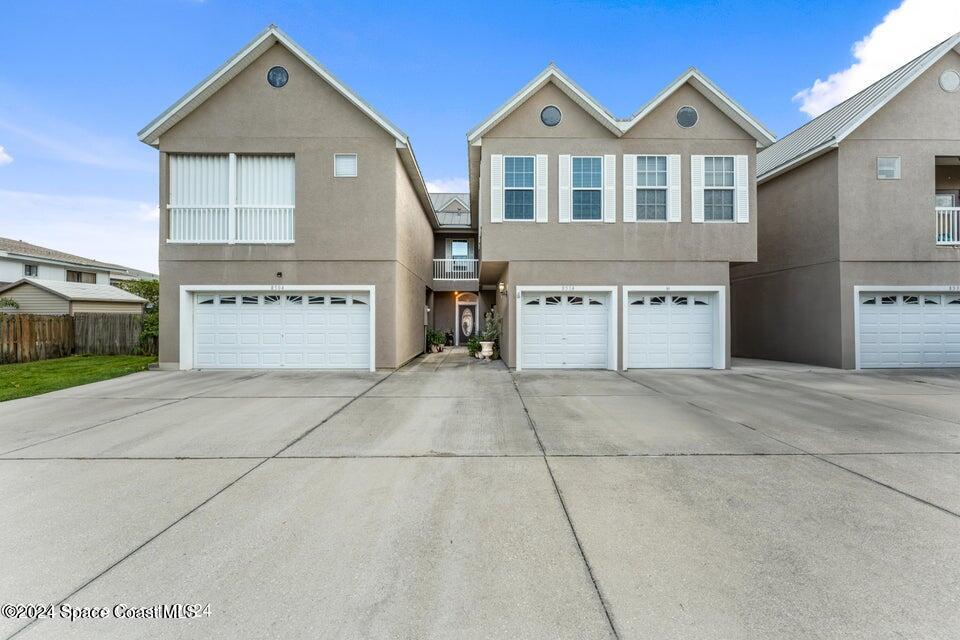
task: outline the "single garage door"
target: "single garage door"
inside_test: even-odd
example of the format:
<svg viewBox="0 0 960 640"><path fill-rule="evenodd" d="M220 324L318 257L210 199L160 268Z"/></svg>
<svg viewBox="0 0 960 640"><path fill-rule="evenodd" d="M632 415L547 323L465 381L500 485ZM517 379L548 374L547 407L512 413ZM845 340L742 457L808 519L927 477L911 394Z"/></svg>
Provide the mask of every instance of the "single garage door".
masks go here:
<svg viewBox="0 0 960 640"><path fill-rule="evenodd" d="M370 368L370 302L368 293L287 292L274 294L229 292L217 294L195 294L194 326L195 366L201 368Z"/></svg>
<svg viewBox="0 0 960 640"><path fill-rule="evenodd" d="M867 368L960 367L960 295L916 292L892 294L875 293L861 294L859 302L859 333L860 367Z"/></svg>
<svg viewBox="0 0 960 640"><path fill-rule="evenodd" d="M521 368L606 368L609 364L609 339L611 307L610 295L605 293L582 293L560 294L531 292L522 295L520 362Z"/></svg>
<svg viewBox="0 0 960 640"><path fill-rule="evenodd" d="M716 366L716 340L715 329L720 311L716 293L633 292L627 296L627 368L708 368Z"/></svg>

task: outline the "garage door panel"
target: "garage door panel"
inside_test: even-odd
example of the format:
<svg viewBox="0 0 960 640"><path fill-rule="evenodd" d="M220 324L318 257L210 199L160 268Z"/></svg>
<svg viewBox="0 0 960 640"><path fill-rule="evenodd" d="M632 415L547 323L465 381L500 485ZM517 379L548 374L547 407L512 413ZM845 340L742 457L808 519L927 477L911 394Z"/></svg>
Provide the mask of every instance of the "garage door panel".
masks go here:
<svg viewBox="0 0 960 640"><path fill-rule="evenodd" d="M230 294L198 295L195 310L194 332L195 362L198 367L238 367L247 368L270 367L313 368L368 368L370 355L369 332L371 326L369 296L365 294L256 294Z"/></svg>
<svg viewBox="0 0 960 640"><path fill-rule="evenodd" d="M953 294L908 292L904 293L863 293L857 302L860 310L858 347L860 351L860 366L866 368L914 368L956 366L960 365L955 355L960 349L960 332L954 328L960 327L960 296Z"/></svg>
<svg viewBox="0 0 960 640"><path fill-rule="evenodd" d="M521 302L522 310L520 322L521 348L519 358L522 368L604 368L608 366L609 333L610 317L609 294L585 293L555 295L542 293L524 293Z"/></svg>
<svg viewBox="0 0 960 640"><path fill-rule="evenodd" d="M632 292L627 299L627 366L631 368L706 368L714 366L715 339L714 330L718 309L716 302L716 294L707 292L680 293L654 292Z"/></svg>

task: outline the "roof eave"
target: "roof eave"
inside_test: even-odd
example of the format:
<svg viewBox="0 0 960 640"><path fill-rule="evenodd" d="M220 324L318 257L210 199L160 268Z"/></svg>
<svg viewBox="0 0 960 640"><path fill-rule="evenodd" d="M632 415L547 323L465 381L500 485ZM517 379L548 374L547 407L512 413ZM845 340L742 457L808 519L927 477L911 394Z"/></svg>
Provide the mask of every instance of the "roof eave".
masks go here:
<svg viewBox="0 0 960 640"><path fill-rule="evenodd" d="M757 184L759 185L790 171L830 151L839 147L840 140L832 139L825 143L808 151L804 154L795 158L764 173L757 176Z"/></svg>

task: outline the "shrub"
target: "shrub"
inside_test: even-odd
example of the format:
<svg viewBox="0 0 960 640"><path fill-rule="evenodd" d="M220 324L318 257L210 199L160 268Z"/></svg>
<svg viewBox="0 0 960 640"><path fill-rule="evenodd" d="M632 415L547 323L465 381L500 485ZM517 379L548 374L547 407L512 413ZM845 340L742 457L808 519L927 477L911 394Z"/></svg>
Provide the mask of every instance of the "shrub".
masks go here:
<svg viewBox="0 0 960 640"><path fill-rule="evenodd" d="M476 355L481 349L480 340L479 336L473 334L468 340L466 344L468 353L471 357Z"/></svg>
<svg viewBox="0 0 960 640"><path fill-rule="evenodd" d="M18 309L20 306L17 301L10 298L0 297L0 309L5 308L9 308Z"/></svg>
<svg viewBox="0 0 960 640"><path fill-rule="evenodd" d="M159 280L135 280L120 282L115 286L147 300L144 312L141 333L139 339L139 347L141 354L152 355L155 350L159 334Z"/></svg>
<svg viewBox="0 0 960 640"><path fill-rule="evenodd" d="M440 346L444 344L446 336L445 335L445 331L433 328L427 329L427 342L431 345Z"/></svg>

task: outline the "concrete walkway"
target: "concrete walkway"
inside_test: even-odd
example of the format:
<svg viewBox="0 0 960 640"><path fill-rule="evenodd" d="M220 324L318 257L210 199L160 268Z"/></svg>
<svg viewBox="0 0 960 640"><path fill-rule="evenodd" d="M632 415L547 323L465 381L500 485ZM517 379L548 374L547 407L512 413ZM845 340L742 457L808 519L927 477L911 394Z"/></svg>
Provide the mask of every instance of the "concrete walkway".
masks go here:
<svg viewBox="0 0 960 640"><path fill-rule="evenodd" d="M0 405L0 601L18 603L66 603L75 607L209 603L211 615L189 620L0 620L0 637L35 638L765 638L953 638L960 618L960 371L850 373L748 361L732 371L560 371L511 373L500 362L482 363L454 351L422 357L397 372L148 372Z"/></svg>

